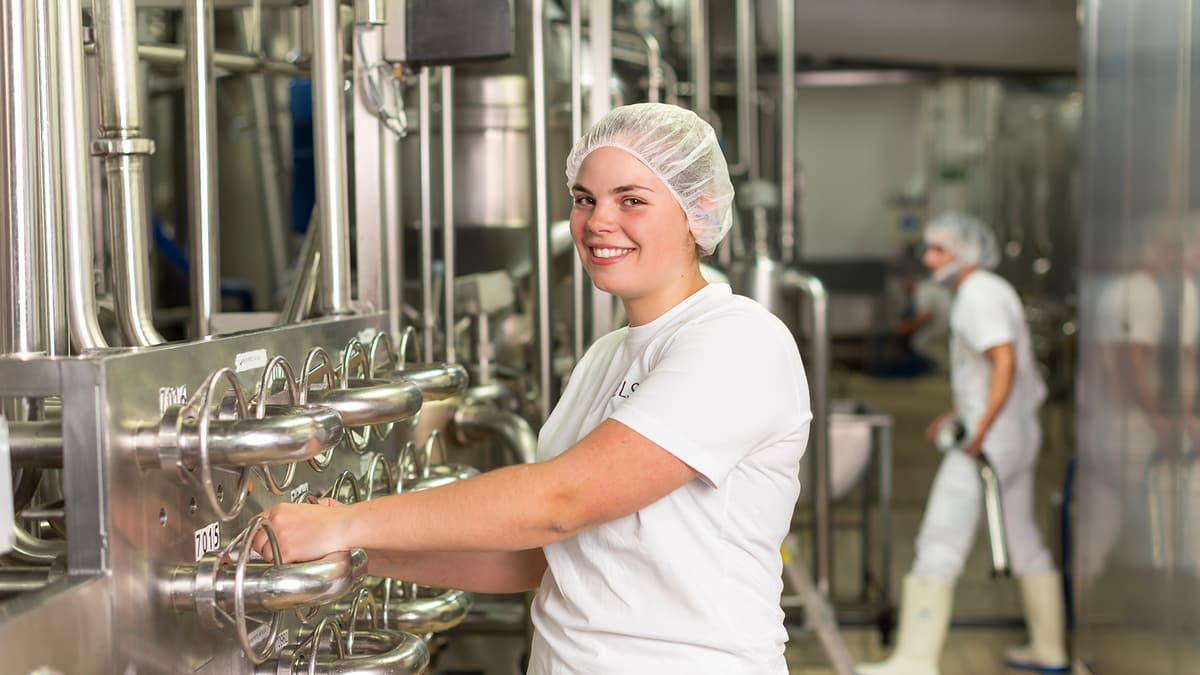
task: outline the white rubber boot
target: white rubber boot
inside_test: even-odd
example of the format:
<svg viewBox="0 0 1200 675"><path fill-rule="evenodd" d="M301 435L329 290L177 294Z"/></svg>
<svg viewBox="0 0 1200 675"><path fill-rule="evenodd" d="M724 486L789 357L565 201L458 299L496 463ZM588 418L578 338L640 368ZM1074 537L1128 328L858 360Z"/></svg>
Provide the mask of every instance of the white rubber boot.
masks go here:
<svg viewBox="0 0 1200 675"><path fill-rule="evenodd" d="M1044 673L1069 673L1069 664L1065 648L1065 614L1061 576L1056 572L1047 573L1020 577L1019 580L1030 640L1029 645L1007 648L1006 653L1006 664L1010 667Z"/></svg>
<svg viewBox="0 0 1200 675"><path fill-rule="evenodd" d="M940 675L938 665L949 623L953 592L953 585L940 581L908 575L904 579L899 627L896 648L888 659L880 663L856 666L855 675Z"/></svg>

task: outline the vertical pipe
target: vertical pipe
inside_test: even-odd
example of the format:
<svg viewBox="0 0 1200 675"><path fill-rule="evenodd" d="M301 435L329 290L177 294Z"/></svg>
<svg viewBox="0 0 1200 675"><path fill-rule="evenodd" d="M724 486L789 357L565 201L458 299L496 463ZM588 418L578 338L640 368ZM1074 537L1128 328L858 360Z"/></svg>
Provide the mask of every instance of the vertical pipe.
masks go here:
<svg viewBox="0 0 1200 675"><path fill-rule="evenodd" d="M321 297L326 312L330 314L347 314L351 312L351 296L345 143L343 52L339 0L312 0L310 4L312 33L312 88L314 123L314 153L316 177L316 205L319 215L318 222L321 227Z"/></svg>
<svg viewBox="0 0 1200 675"><path fill-rule="evenodd" d="M58 49L58 90L61 130L61 146L62 211L66 260L67 320L72 341L76 350L83 351L107 348L107 343L99 326L95 294L91 175L88 148L87 102L84 92L84 69L81 0L63 0L57 19L59 24L58 39L54 46Z"/></svg>
<svg viewBox="0 0 1200 675"><path fill-rule="evenodd" d="M736 90L739 160L729 173L739 175L744 174L751 179L759 179L760 172L757 156L758 130L757 107L755 99L757 91L757 78L754 16L751 0L737 0L736 11L736 58L737 86Z"/></svg>
<svg viewBox="0 0 1200 675"><path fill-rule="evenodd" d="M454 211L454 146L453 142L454 128L453 103L453 67L441 67L442 140L443 226L444 294L443 313L445 329L445 362L453 363L457 362L455 344L455 310L454 303L455 281L455 234Z"/></svg>
<svg viewBox="0 0 1200 675"><path fill-rule="evenodd" d="M43 258L42 294L45 312L45 349L50 356L69 354L69 342L66 309L66 285L64 268L61 175L61 110L58 93L59 1L39 0L34 9L36 87L38 194Z"/></svg>
<svg viewBox="0 0 1200 675"><path fill-rule="evenodd" d="M780 242L781 260L785 263L791 263L796 256L798 239L796 230L795 211L795 99L796 92L795 75L795 33L794 0L778 0L779 16L779 64L780 96L778 113L780 121L779 137L781 197L780 212Z"/></svg>
<svg viewBox="0 0 1200 675"><path fill-rule="evenodd" d="M811 444L813 452L812 473L814 516L814 560L817 589L828 597L832 590L832 556L829 454L829 405L830 339L828 317L828 296L822 281L811 275L789 269L785 280L802 300L797 316L802 318L807 308L811 328L811 360L805 365L811 377L812 405ZM808 300L807 306L803 306L805 296Z"/></svg>
<svg viewBox="0 0 1200 675"><path fill-rule="evenodd" d="M611 109L611 94L609 85L612 73L612 0L591 0L589 21L590 50L592 73L592 84L590 107L590 119L593 124L604 116ZM599 338L612 330L613 314L613 299L611 295L593 287L591 302L591 342Z"/></svg>
<svg viewBox="0 0 1200 675"><path fill-rule="evenodd" d="M387 288L387 317L389 334L395 341L400 337L404 304L403 281L404 277L403 226L399 197L400 193L399 159L400 139L395 134L383 133L381 143L380 166L380 181L383 201L382 210L382 228L387 266L385 271Z"/></svg>
<svg viewBox="0 0 1200 675"><path fill-rule="evenodd" d="M552 406L549 276L549 220L548 169L547 164L548 144L546 110L546 93L544 27L545 11L545 0L532 0L532 71L530 75L533 97L533 175L535 220L534 239L536 270L536 286L539 404L540 421L544 422L548 417ZM593 85L593 101L597 90L607 91L607 87ZM593 1L593 6L605 3Z"/></svg>
<svg viewBox="0 0 1200 675"><path fill-rule="evenodd" d="M388 137L392 136L367 102L363 84L369 77L368 67L380 59L382 30L373 24L356 21L353 31L357 48L353 49L353 80L358 86L352 98L353 185L351 195L355 217L356 283L357 300L361 305L375 309L385 309L388 300L385 278L393 261L388 256L387 235L384 231L383 215L385 202L394 198L393 191L383 182L384 168L382 161Z"/></svg>
<svg viewBox="0 0 1200 675"><path fill-rule="evenodd" d="M296 268L295 281L292 291L285 300L276 325L285 325L299 322L310 317L319 282L321 261L318 241L320 237L318 226L314 221L315 212L309 222L299 255L299 262Z"/></svg>
<svg viewBox="0 0 1200 675"><path fill-rule="evenodd" d="M432 354L434 349L433 337L434 333L432 274L433 255L432 246L432 176L431 153L432 139L431 88L429 67L423 66L419 70L418 89L418 102L420 126L419 132L420 202L421 291L422 343L427 354Z"/></svg>
<svg viewBox="0 0 1200 675"><path fill-rule="evenodd" d="M656 38L648 32L638 34L645 45L646 51L648 78L648 101L654 103L660 102L660 91L663 87L663 81L661 59L661 48Z"/></svg>
<svg viewBox="0 0 1200 675"><path fill-rule="evenodd" d="M0 354L30 354L45 351L42 298L37 290L41 273L34 198L34 149L28 141L33 136L34 102L29 89L34 57L30 52L34 46L27 30L32 9L24 2L2 2L0 6L0 91L5 95L4 104L0 109L0 194L7 196L8 202L0 211L0 244L6 248L0 259L0 320L3 324L0 334Z"/></svg>
<svg viewBox="0 0 1200 675"><path fill-rule="evenodd" d="M186 0L184 10L185 65L183 74L188 157L189 242L191 255L190 275L193 328L196 338L211 335L213 315L220 309L219 268L219 210L216 177L215 104L216 86L213 68L213 12L210 0Z"/></svg>
<svg viewBox="0 0 1200 675"><path fill-rule="evenodd" d="M583 135L582 56L582 0L571 0L570 19L571 67L570 73L571 89L571 137L573 143ZM576 254L572 254L573 356L577 363L584 354L585 337L584 316L584 272L581 258Z"/></svg>
<svg viewBox="0 0 1200 675"><path fill-rule="evenodd" d="M154 345L165 341L152 325L147 246L147 222L144 166L145 158L154 151L154 142L141 136L141 97L138 80L136 10L134 0L93 0L93 12L98 61L101 139L93 143L93 152L102 156L107 185L106 198L112 254L114 301L118 321L125 339L134 346Z"/></svg>
<svg viewBox="0 0 1200 675"><path fill-rule="evenodd" d="M689 0L690 41L693 94L693 108L702 118L711 119L711 104L710 71L708 45L707 0Z"/></svg>

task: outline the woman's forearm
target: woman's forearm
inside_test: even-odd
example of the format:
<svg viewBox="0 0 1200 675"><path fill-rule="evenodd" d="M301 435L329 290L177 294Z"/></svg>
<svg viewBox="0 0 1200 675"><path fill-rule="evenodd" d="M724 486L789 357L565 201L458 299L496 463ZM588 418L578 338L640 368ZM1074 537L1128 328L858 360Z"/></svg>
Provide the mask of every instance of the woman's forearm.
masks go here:
<svg viewBox="0 0 1200 675"><path fill-rule="evenodd" d="M437 588L449 588L478 593L517 593L537 589L547 565L542 548L510 552L437 552L417 553L368 550L368 573L374 576L387 577Z"/></svg>

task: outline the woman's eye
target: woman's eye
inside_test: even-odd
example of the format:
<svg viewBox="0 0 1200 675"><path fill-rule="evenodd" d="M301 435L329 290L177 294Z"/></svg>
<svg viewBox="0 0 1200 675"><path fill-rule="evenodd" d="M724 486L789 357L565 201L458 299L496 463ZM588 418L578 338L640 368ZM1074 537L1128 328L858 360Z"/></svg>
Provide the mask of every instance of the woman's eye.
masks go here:
<svg viewBox="0 0 1200 675"><path fill-rule="evenodd" d="M590 197L579 195L574 197L574 204L577 206L589 206L592 204L592 200Z"/></svg>
<svg viewBox="0 0 1200 675"><path fill-rule="evenodd" d="M640 205L646 203L639 198L633 197L628 197L624 199L625 205L630 206L635 206Z"/></svg>

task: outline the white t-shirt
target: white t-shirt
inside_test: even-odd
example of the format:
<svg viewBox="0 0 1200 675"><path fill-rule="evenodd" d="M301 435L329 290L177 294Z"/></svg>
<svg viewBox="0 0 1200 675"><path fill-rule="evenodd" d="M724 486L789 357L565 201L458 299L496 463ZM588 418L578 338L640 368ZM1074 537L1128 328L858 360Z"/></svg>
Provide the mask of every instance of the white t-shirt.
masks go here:
<svg viewBox="0 0 1200 675"><path fill-rule="evenodd" d="M1002 451L1001 445L1018 429L1036 419L1036 411L1046 397L1046 387L1036 368L1029 331L1021 301L1009 283L990 271L979 269L968 275L956 291L950 313L951 377L955 411L973 430L986 409L992 366L984 353L990 348L1007 343L1014 345L1015 372L1011 391L1006 402L985 439L985 447L989 452Z"/></svg>
<svg viewBox="0 0 1200 675"><path fill-rule="evenodd" d="M811 413L806 378L793 337L779 320L751 299L733 295L726 284L709 284L649 324L619 329L598 340L577 364L562 399L540 431L538 461L560 455L609 417L623 423L687 463L702 475L644 509L543 548L549 565L532 608L535 633L528 673L539 675L610 673L624 675L787 673L783 647L787 638L779 602L782 589L780 545L787 532L799 490L798 465L807 443Z"/></svg>

